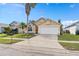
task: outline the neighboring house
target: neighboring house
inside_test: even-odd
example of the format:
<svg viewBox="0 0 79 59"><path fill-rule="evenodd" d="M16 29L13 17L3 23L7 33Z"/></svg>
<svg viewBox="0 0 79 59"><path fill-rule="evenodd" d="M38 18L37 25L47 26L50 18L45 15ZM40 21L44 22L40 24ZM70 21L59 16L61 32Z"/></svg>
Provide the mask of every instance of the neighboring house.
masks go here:
<svg viewBox="0 0 79 59"><path fill-rule="evenodd" d="M69 32L71 34L75 34L73 35L78 34L79 34L79 21L77 22L76 22L64 28L65 33L66 32Z"/></svg>
<svg viewBox="0 0 79 59"><path fill-rule="evenodd" d="M16 21L13 21L13 22L9 24L11 29L16 30L17 28L18 33L22 33L22 28L20 28L20 23Z"/></svg>
<svg viewBox="0 0 79 59"><path fill-rule="evenodd" d="M12 29L15 29L19 27L19 23L17 21L13 21L13 22L9 24Z"/></svg>
<svg viewBox="0 0 79 59"><path fill-rule="evenodd" d="M4 31L4 27L8 27L10 25L6 24L0 23L0 33L3 33Z"/></svg>
<svg viewBox="0 0 79 59"><path fill-rule="evenodd" d="M46 34L55 34L60 35L60 28L61 24L55 21L50 19L46 19L42 17L43 18L41 18L33 23L31 23L33 22L29 23L28 28L28 32L31 33Z"/></svg>

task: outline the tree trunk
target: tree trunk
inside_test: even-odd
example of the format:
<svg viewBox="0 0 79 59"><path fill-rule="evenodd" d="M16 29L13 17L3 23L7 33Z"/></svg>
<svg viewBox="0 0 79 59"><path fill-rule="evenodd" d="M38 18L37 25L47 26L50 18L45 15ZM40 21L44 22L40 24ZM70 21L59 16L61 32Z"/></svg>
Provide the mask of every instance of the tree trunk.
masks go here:
<svg viewBox="0 0 79 59"><path fill-rule="evenodd" d="M29 16L27 14L27 35L28 33L28 24Z"/></svg>

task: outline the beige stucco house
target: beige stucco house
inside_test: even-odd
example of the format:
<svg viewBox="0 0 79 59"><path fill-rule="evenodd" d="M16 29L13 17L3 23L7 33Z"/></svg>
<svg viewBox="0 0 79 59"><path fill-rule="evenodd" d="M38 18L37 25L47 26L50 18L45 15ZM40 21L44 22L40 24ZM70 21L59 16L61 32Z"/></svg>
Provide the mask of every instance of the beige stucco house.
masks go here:
<svg viewBox="0 0 79 59"><path fill-rule="evenodd" d="M28 32L31 33L44 34L55 34L60 35L60 28L61 24L55 21L50 19L46 19L42 17L43 18L41 18L38 20L32 23L33 22L29 23L28 28Z"/></svg>

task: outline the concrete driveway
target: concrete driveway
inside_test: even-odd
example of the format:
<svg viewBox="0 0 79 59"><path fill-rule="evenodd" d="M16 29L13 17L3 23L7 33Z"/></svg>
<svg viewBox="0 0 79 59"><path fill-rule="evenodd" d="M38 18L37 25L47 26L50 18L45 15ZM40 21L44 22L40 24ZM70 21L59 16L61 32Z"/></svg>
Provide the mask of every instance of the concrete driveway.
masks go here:
<svg viewBox="0 0 79 59"><path fill-rule="evenodd" d="M17 49L24 52L28 52L27 51L31 53L35 53L32 55L39 55L39 54L42 55L63 55L67 53L67 52L58 42L58 36L56 35L38 35L28 40L25 40L25 41L14 44L11 46L12 48ZM37 53L38 53L38 54L37 54Z"/></svg>
<svg viewBox="0 0 79 59"><path fill-rule="evenodd" d="M39 35L37 36L36 36L28 40L25 40L25 41L14 44L15 45L22 45L26 46L24 45L29 46L37 47L41 47L45 48L43 47L48 48L53 48L64 49L58 42L58 36L56 35Z"/></svg>

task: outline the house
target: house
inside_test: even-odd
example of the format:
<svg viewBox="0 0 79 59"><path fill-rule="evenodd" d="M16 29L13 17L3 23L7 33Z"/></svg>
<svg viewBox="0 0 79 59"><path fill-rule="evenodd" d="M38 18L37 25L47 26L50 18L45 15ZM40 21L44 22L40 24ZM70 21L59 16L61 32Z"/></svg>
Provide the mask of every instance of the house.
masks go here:
<svg viewBox="0 0 79 59"><path fill-rule="evenodd" d="M29 23L27 27L28 31L27 32L31 33L44 34L55 34L60 35L60 28L61 24L55 21L50 19L46 19L42 17L40 19L34 22Z"/></svg>
<svg viewBox="0 0 79 59"><path fill-rule="evenodd" d="M9 24L12 29L15 29L19 27L19 23L16 21L14 21Z"/></svg>
<svg viewBox="0 0 79 59"><path fill-rule="evenodd" d="M10 25L6 24L0 23L0 33L3 33L4 31L4 27L8 27Z"/></svg>
<svg viewBox="0 0 79 59"><path fill-rule="evenodd" d="M16 21L14 21L9 24L11 29L14 31L17 31L18 33L22 33L22 28L20 27L20 23Z"/></svg>
<svg viewBox="0 0 79 59"><path fill-rule="evenodd" d="M75 34L73 35L78 34L79 34L79 21L76 22L64 28L65 33L66 32L69 32L71 34Z"/></svg>

